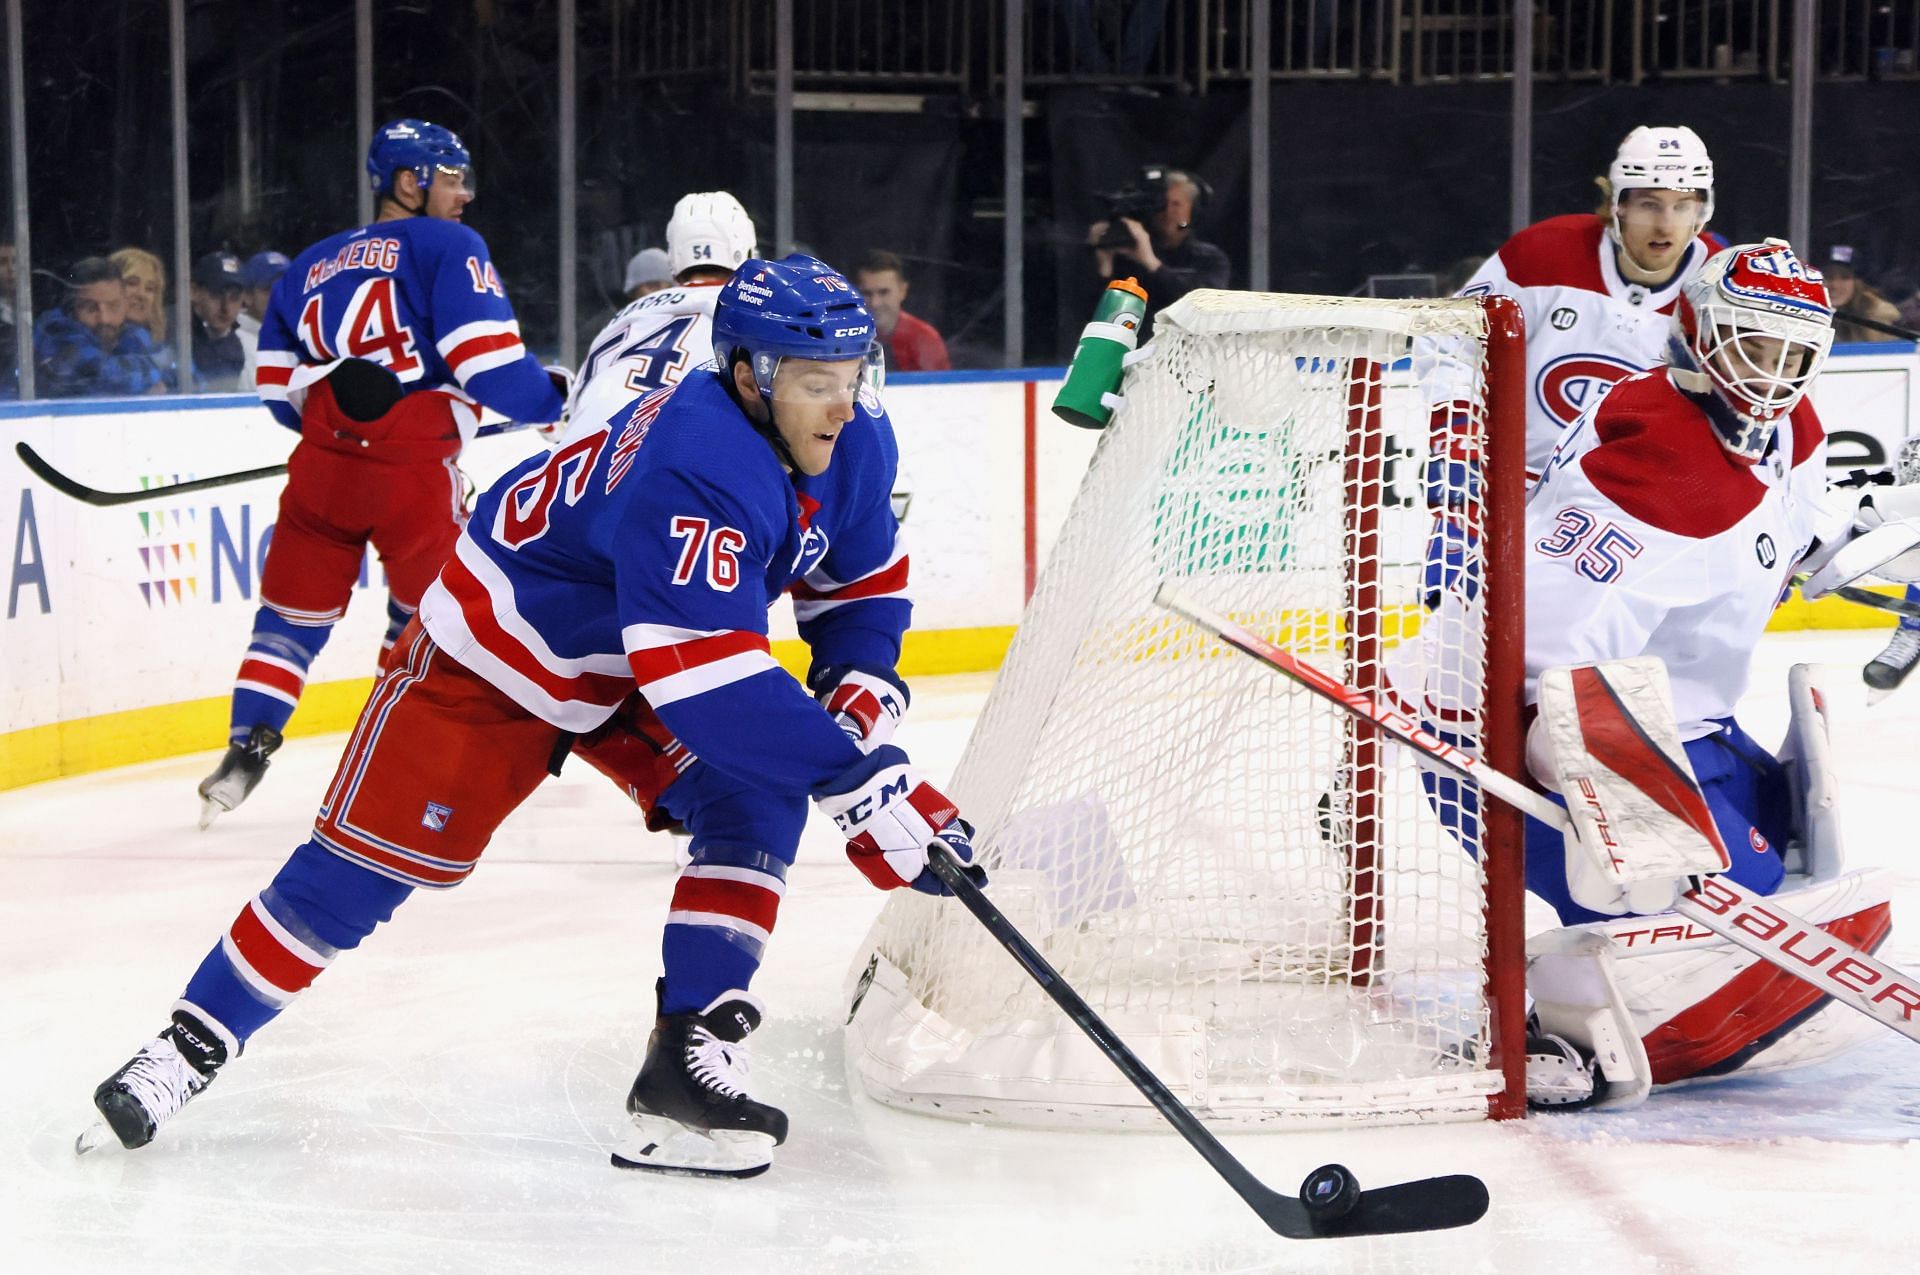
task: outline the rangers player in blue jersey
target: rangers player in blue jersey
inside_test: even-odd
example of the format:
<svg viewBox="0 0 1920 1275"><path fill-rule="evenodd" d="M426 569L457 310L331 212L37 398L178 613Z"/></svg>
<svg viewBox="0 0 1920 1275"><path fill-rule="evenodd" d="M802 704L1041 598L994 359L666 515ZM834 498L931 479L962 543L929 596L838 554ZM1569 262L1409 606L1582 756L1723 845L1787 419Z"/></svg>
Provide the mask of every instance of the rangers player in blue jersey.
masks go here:
<svg viewBox="0 0 1920 1275"><path fill-rule="evenodd" d="M908 699L895 669L908 619L907 567L889 502L896 452L887 414L863 381L875 324L846 280L814 258L745 261L720 293L713 319L716 365L623 404L592 430L506 474L482 499L362 714L308 840L240 913L191 978L167 1028L96 1090L95 1104L122 1145L139 1147L343 950L355 947L417 887L447 888L466 878L495 829L575 743L610 755L650 814L690 831L691 862L680 871L665 924L655 1029L627 1104L634 1126L613 1161L624 1167L740 1177L764 1171L787 1130L785 1114L745 1094L745 1040L764 1012L748 988L768 941L811 801L838 822L851 860L877 887L946 892L926 863L936 839L970 861L970 828L888 739ZM788 593L813 660L805 690L769 654L767 612ZM82 1136L83 1149L109 1139L99 1125Z"/></svg>
<svg viewBox="0 0 1920 1275"><path fill-rule="evenodd" d="M298 255L273 287L259 336L256 390L276 420L299 433L260 585L261 604L234 687L227 755L200 786L201 827L240 804L258 783L302 692L310 666L344 612L371 542L388 577L389 649L449 552L463 522L464 489L454 460L477 429L483 404L515 420L539 424L559 420L570 374L543 369L522 344L517 322L483 239L461 221L473 193L469 153L454 132L422 120L400 120L377 131L367 154L367 172L380 201L376 221L320 240Z"/></svg>

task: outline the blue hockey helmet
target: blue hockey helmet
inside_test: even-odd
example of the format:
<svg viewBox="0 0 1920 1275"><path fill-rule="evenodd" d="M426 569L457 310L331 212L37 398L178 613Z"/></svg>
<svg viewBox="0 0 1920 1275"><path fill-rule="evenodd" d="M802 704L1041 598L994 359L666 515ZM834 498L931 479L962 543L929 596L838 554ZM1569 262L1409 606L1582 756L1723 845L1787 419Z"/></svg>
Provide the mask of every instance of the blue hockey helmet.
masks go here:
<svg viewBox="0 0 1920 1275"><path fill-rule="evenodd" d="M869 358L877 337L876 324L861 298L846 278L818 259L797 252L776 261L750 258L740 264L719 292L712 320L716 364L726 373L743 354L748 358L762 397L770 401L775 373L782 358L828 361Z"/></svg>
<svg viewBox="0 0 1920 1275"><path fill-rule="evenodd" d="M377 194L391 194L397 173L404 170L415 172L423 189L431 186L436 169L459 172L467 189L473 189L470 154L459 136L449 129L420 119L401 119L390 122L375 131L367 153L366 165L373 191Z"/></svg>

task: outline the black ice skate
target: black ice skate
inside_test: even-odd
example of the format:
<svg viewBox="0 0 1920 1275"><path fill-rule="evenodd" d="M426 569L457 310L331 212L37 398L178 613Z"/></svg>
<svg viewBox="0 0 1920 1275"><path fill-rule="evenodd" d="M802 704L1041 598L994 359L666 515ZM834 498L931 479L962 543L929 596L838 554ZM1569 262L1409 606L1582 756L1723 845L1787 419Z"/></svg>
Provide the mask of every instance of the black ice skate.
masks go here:
<svg viewBox="0 0 1920 1275"><path fill-rule="evenodd" d="M1868 704L1878 703L1897 689L1912 670L1920 653L1920 629L1901 624L1885 649L1863 667L1862 673L1863 679L1870 689Z"/></svg>
<svg viewBox="0 0 1920 1275"><path fill-rule="evenodd" d="M84 1154L106 1143L109 1132L128 1150L151 1143L161 1126L194 1096L206 1088L229 1056L228 1040L188 1010L175 1009L170 1026L96 1089L93 1101L105 1124L89 1127L76 1142L76 1153Z"/></svg>
<svg viewBox="0 0 1920 1275"><path fill-rule="evenodd" d="M216 770L199 784L197 791L203 802L198 827L207 829L218 815L236 809L256 787L269 765L268 759L283 743L281 732L263 724L255 724L244 742L231 745Z"/></svg>
<svg viewBox="0 0 1920 1275"><path fill-rule="evenodd" d="M749 1066L744 1040L762 1021L762 1006L748 992L736 990L723 993L702 1013L660 1014L649 1040L647 1057L626 1100L633 1124L611 1156L613 1166L696 1176L751 1177L770 1168L772 1148L784 1141L789 1123L783 1111L750 1098L743 1089Z"/></svg>

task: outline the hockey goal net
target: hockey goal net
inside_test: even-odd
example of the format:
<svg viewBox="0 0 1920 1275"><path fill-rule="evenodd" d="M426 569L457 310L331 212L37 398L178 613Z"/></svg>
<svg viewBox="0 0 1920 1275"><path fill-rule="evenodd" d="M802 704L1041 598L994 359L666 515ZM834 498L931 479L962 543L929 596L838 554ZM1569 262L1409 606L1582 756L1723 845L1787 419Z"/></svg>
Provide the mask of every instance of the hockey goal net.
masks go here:
<svg viewBox="0 0 1920 1275"><path fill-rule="evenodd" d="M1519 319L1506 301L1384 301L1199 291L1161 314L1150 350L1126 372L1123 407L1098 447L953 781L952 793L976 828L993 900L1156 1073L1201 1116L1226 1121L1402 1122L1518 1113L1521 983L1518 821L1456 784L1425 777L1408 752L1151 602L1163 580L1349 683L1391 697L1511 772L1518 769L1520 683L1518 542L1522 480ZM885 1103L970 1119L1125 1126L1159 1117L963 908L902 890L887 903L849 973L848 1067L862 1089ZM1422 578L1437 506L1462 529L1455 586L1434 606ZM1438 352L1452 368L1458 410L1436 438L1420 370Z"/></svg>

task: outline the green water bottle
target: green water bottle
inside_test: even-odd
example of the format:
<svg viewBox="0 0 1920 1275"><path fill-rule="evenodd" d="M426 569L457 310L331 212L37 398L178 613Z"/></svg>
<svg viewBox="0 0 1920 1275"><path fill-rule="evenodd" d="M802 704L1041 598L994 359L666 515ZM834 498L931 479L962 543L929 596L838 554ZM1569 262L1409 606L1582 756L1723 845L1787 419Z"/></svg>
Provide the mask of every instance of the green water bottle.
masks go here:
<svg viewBox="0 0 1920 1275"><path fill-rule="evenodd" d="M1091 322L1083 330L1064 382L1053 403L1052 412L1069 423L1087 429L1105 429L1122 400L1118 394L1125 357L1136 348L1148 298L1145 290L1133 277L1112 280L1102 294Z"/></svg>

